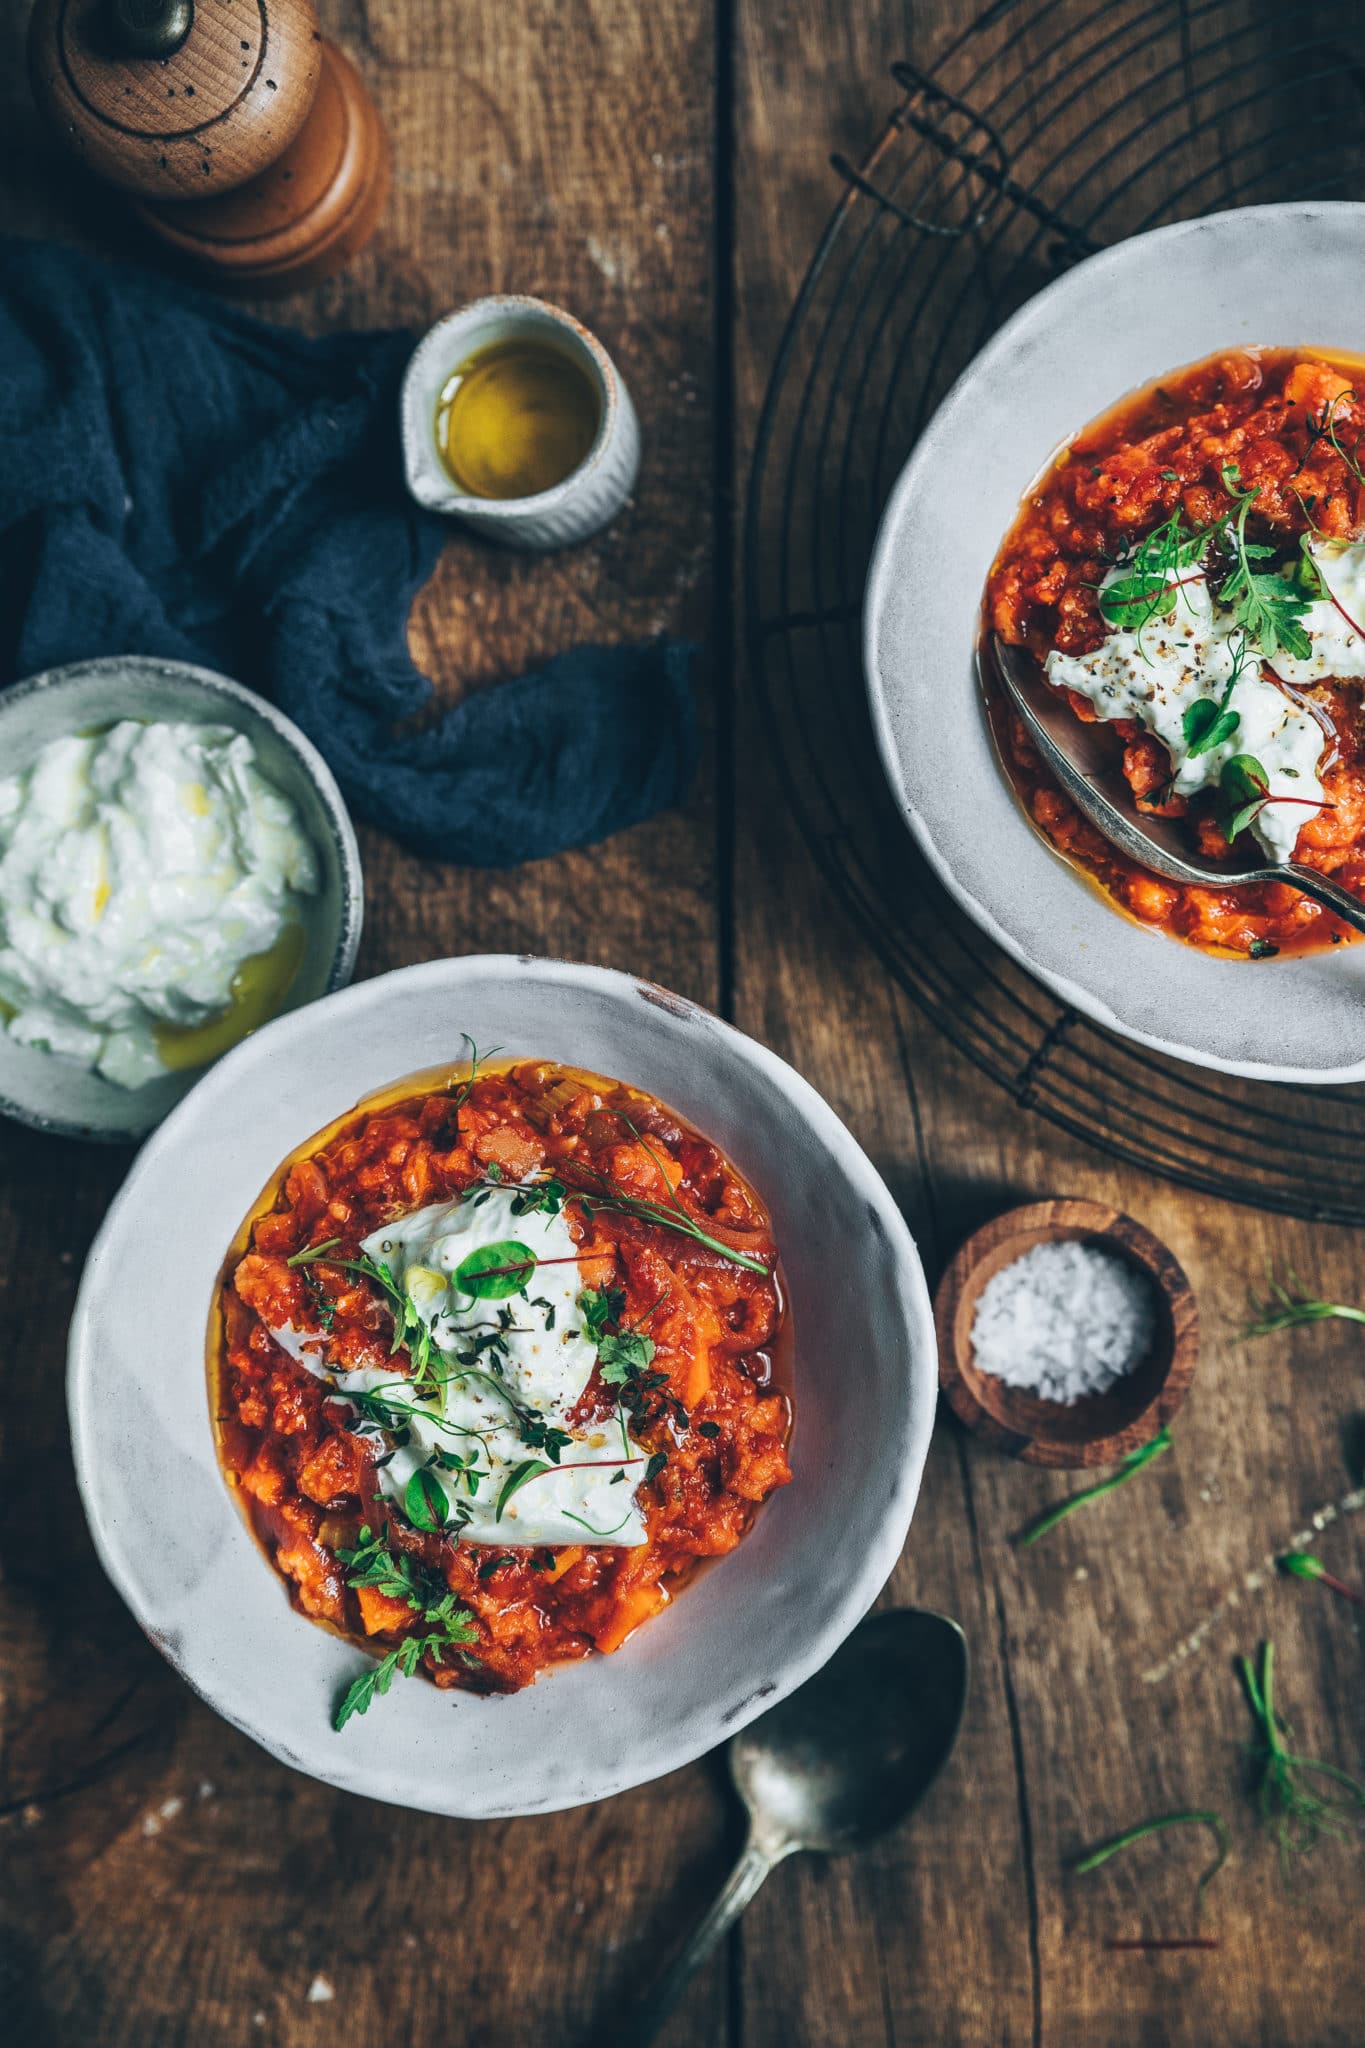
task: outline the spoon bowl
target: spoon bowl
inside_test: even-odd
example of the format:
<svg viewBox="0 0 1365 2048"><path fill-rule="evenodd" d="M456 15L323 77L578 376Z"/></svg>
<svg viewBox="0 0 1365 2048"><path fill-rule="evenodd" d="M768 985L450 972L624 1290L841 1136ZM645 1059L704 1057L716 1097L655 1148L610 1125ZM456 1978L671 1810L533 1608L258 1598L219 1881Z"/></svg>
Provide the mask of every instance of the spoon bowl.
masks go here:
<svg viewBox="0 0 1365 2048"><path fill-rule="evenodd" d="M1028 668L1018 651L995 635L990 642L991 668L998 677L1037 747L1074 804L1118 850L1152 872L1179 883L1223 890L1269 881L1284 882L1324 905L1357 931L1365 933L1365 904L1324 874L1295 862L1213 867L1188 859L1178 829L1170 821L1139 811L1123 778L1114 774L1111 761L1100 751L1099 728L1074 719L1058 695Z"/></svg>
<svg viewBox="0 0 1365 2048"><path fill-rule="evenodd" d="M653 2039L695 1971L748 1904L775 1864L799 1850L841 1854L867 1845L906 1820L937 1777L956 1742L967 1695L969 1662L965 1638L957 1623L930 1610L902 1609L876 1613L863 1621L816 1676L730 1741L730 1772L750 1817L745 1847L727 1882L673 1964L636 2013L622 2042L638 2048Z"/></svg>
<svg viewBox="0 0 1365 2048"><path fill-rule="evenodd" d="M958 1624L927 1610L903 1609L877 1613L863 1622L819 1674L733 1739L729 1751L731 1773L756 1833L768 1847L840 1853L862 1847L902 1822L935 1780L955 1742L967 1694L967 1648Z"/></svg>

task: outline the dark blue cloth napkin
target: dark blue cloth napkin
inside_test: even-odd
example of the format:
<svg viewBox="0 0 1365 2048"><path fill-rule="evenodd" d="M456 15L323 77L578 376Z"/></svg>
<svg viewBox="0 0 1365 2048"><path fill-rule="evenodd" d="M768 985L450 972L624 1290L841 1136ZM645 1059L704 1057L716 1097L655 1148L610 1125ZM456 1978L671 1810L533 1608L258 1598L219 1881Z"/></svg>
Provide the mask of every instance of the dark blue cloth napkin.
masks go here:
<svg viewBox="0 0 1365 2048"><path fill-rule="evenodd" d="M582 647L553 659L541 672L478 692L420 733L394 734L432 695L406 652L405 627L412 596L431 571L448 527L409 500L402 478L397 392L412 337L392 332L311 338L269 327L187 288L48 245L0 241L0 674L6 679L98 654L139 653L192 660L223 670L275 700L326 756L352 809L430 856L502 867L603 838L676 801L686 788L697 749L688 646L662 639L634 647Z"/></svg>

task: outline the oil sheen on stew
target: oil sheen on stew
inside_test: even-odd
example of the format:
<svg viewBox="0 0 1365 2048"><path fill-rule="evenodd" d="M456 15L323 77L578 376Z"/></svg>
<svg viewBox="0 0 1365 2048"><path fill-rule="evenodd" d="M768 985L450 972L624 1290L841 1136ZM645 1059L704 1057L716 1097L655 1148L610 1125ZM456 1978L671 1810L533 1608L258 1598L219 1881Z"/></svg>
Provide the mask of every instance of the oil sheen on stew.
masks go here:
<svg viewBox="0 0 1365 2048"><path fill-rule="evenodd" d="M1062 449L1024 504L989 573L985 628L1030 651L1080 720L1103 723L1139 809L1183 820L1192 856L1209 865L1297 861L1327 873L1365 899L1365 629L1365 365L1341 354L1249 348L1223 354L1169 376L1118 405ZM1235 889L1181 886L1147 872L1118 853L1059 791L983 664L996 744L1021 801L1044 836L1132 917L1206 950L1260 959L1347 942L1353 934L1329 912L1279 881Z"/></svg>
<svg viewBox="0 0 1365 2048"><path fill-rule="evenodd" d="M338 1726L399 1674L484 1693L516 1691L552 1662L616 1649L681 1587L701 1561L733 1550L766 1496L790 1480L783 1306L769 1213L721 1151L655 1099L618 1082L535 1060L402 1084L310 1143L286 1165L245 1227L225 1266L211 1374L222 1465L297 1608L370 1648L380 1660L340 1704Z"/></svg>

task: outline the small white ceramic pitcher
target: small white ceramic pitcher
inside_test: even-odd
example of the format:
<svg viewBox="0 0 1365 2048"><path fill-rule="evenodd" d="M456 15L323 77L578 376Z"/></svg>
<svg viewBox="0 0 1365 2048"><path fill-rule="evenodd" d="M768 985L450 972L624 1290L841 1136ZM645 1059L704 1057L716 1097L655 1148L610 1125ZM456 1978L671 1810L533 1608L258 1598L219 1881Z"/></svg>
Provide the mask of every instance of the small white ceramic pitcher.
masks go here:
<svg viewBox="0 0 1365 2048"><path fill-rule="evenodd" d="M485 297L438 321L419 344L406 370L401 397L402 432L407 483L414 497L427 508L454 516L487 536L528 551L553 550L588 538L618 514L634 488L640 464L640 433L637 415L623 380L604 348L584 326L560 309L528 296ZM436 419L441 393L454 368L477 350L524 335L557 346L586 372L599 398L599 425L593 442L580 464L554 487L525 498L495 499L462 492L443 462L436 438Z"/></svg>

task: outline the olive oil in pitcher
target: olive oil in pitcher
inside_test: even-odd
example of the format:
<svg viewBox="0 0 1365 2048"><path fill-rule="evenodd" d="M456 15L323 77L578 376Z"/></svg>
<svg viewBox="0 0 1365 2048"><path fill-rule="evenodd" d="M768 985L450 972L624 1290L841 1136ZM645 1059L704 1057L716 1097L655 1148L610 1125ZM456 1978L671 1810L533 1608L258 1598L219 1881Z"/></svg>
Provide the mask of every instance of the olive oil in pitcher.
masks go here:
<svg viewBox="0 0 1365 2048"><path fill-rule="evenodd" d="M579 364L557 347L522 335L476 349L450 373L438 397L435 426L437 445L443 464L458 487L470 496L506 500L531 497L558 485L580 465L593 445L601 419L601 401L591 378Z"/></svg>

